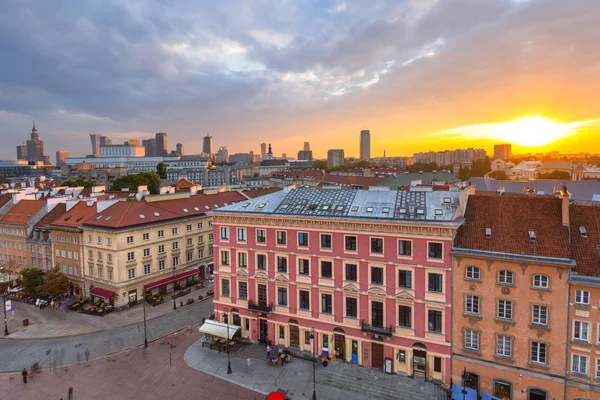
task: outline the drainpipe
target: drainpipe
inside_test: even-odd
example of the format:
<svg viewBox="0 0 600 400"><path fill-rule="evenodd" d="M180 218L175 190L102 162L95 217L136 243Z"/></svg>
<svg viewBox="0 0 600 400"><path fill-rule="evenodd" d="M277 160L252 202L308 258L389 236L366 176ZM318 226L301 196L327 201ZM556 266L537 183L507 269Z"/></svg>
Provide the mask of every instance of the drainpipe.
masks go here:
<svg viewBox="0 0 600 400"><path fill-rule="evenodd" d="M567 311L567 320L565 332L566 345L565 348L565 363L564 372L565 370L564 379L564 393L563 398L566 399L567 389L567 382L569 359L569 338L570 316L570 304L571 286L570 284L571 270L569 270L568 278L568 288Z"/></svg>
<svg viewBox="0 0 600 400"><path fill-rule="evenodd" d="M82 297L83 298L87 297L86 293L87 291L87 286L85 276L86 276L85 271L85 257L83 244L84 242L84 233L83 229L78 229L78 230L80 234L80 243L81 253L79 257L79 260L81 264L81 275L83 280L83 284Z"/></svg>

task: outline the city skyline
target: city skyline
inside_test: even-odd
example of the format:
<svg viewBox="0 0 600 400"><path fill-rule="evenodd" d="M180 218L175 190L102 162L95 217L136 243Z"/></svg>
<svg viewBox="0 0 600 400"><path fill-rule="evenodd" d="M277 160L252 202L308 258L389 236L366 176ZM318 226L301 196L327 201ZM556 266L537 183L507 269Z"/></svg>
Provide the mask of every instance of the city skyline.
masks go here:
<svg viewBox="0 0 600 400"><path fill-rule="evenodd" d="M289 6L277 5L268 13L259 6L247 9L243 17L232 11L243 7L232 2L204 7L181 3L176 10L156 3L129 5L112 4L97 10L93 3L61 8L51 19L42 4L8 4L0 28L7 39L0 48L12 62L1 65L0 90L12 96L0 97L0 136L8 142L0 157L13 158L8 149L19 145L33 116L50 147L48 153L67 148L74 156L89 151L88 133L107 135L118 141L167 131L174 143L185 143L188 154L201 153L202 145L195 135L213 134L215 148L227 145L231 152L258 151L258 142L277 142L277 151L295 155L305 140L313 143L314 158L324 158L328 148L337 148L343 139L348 156L360 156L356 132L367 128L373 133L371 155L403 156L421 151L480 146L491 152L493 143L511 141L502 135L519 138L518 131L505 131L505 123L534 115L549 118L562 125L546 124L557 141L536 145L513 142L515 153L559 149L564 152L599 151L596 137L600 131L596 94L600 84L594 78L599 55L594 49L594 17L600 13L598 2L560 2L556 0L467 2L453 1L439 2L414 1L378 3L376 7L338 2ZM108 13L119 16L108 24L103 16ZM222 27L208 22L218 19L225 21ZM536 133L541 124L533 124L530 133ZM15 29L23 33L18 38L11 34ZM495 52L489 52L489 43L495 43ZM52 37L48 46L37 45ZM574 20L581 29L570 29ZM305 22L314 21L309 32Z"/></svg>

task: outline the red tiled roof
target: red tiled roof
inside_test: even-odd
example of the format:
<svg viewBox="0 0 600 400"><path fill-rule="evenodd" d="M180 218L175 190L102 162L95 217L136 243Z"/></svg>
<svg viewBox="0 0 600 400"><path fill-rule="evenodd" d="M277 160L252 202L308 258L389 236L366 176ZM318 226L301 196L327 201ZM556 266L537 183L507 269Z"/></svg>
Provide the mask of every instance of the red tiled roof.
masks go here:
<svg viewBox="0 0 600 400"><path fill-rule="evenodd" d="M42 200L22 200L13 207L0 221L3 222L21 224L25 224L38 212L46 205L46 201Z"/></svg>
<svg viewBox="0 0 600 400"><path fill-rule="evenodd" d="M175 187L178 189L188 189L196 185L195 183L187 179L183 178L181 178L175 183Z"/></svg>
<svg viewBox="0 0 600 400"><path fill-rule="evenodd" d="M94 216L97 212L97 205L95 201L88 206L87 201L85 200L81 200L60 218L52 223L52 226L71 227L79 227L89 219Z"/></svg>
<svg viewBox="0 0 600 400"><path fill-rule="evenodd" d="M570 220L572 251L572 255L576 262L575 271L581 275L600 277L600 206L592 205L571 205L570 210ZM585 233L583 236L579 227L585 228Z"/></svg>
<svg viewBox="0 0 600 400"><path fill-rule="evenodd" d="M8 193L7 194L1 195L0 196L0 208L2 207L12 200L12 194Z"/></svg>
<svg viewBox="0 0 600 400"><path fill-rule="evenodd" d="M539 256L563 258L570 258L568 228L562 225L562 218L561 199L553 197L510 197L498 196L494 197L473 195L468 198L465 216L466 222L459 228L455 241L455 248L496 252L502 252L520 255ZM535 243L530 240L528 231L534 231L536 238ZM485 228L491 228L492 235L490 239L486 238Z"/></svg>
<svg viewBox="0 0 600 400"><path fill-rule="evenodd" d="M40 220L35 226L40 227L44 227L54 222L59 219L65 214L66 210L66 203L58 203L55 207Z"/></svg>
<svg viewBox="0 0 600 400"><path fill-rule="evenodd" d="M250 198L254 198L273 193L282 190L282 188L272 187L269 188L251 189L243 191L243 194Z"/></svg>

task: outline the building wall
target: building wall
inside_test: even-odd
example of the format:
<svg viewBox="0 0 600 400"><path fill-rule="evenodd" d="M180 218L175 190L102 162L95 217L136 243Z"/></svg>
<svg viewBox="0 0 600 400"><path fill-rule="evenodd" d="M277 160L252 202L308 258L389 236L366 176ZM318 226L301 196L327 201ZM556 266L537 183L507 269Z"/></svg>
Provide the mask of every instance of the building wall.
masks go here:
<svg viewBox="0 0 600 400"><path fill-rule="evenodd" d="M484 391L494 395L494 381L501 380L511 385L513 399L526 399L529 388L541 388L557 398L562 398L564 390L565 338L567 319L566 304L568 297L568 268L530 263L510 262L490 259L455 256L453 271L454 276L453 331L453 382L461 382L462 369L479 376L479 394ZM542 364L532 362L532 341L546 344L546 363ZM497 336L509 337L511 341L511 356L498 355ZM498 314L499 301L512 301L512 320L500 319ZM533 322L533 306L544 306L548 309L546 325ZM537 289L533 287L534 276L540 274L549 279L549 289ZM466 337L470 331L479 332L479 348L467 348ZM466 308L467 296L479 297L479 311L475 313ZM512 284L499 282L500 271L512 271ZM467 267L476 267L479 271L479 278L475 279L467 275Z"/></svg>
<svg viewBox="0 0 600 400"><path fill-rule="evenodd" d="M258 284L267 285L267 304L274 303L274 313L267 318L269 340L289 346L292 327L298 326L301 349L310 351L312 342L305 342L305 333L315 328L319 345L314 348L321 354L325 334L330 352L335 345L334 329L344 330L345 361L352 361L353 341L361 365L372 366L372 344L384 344L384 357L392 359L393 371L413 375L412 353L414 345L423 344L427 350L427 377L449 383L451 319L451 230L444 230L445 235L419 235L408 230L403 234L384 233L389 227L331 221L314 221L310 225L300 222L296 225L282 224L277 218L243 219L239 223L223 220L215 214L214 232L215 240L215 311L218 318L227 310L233 309L243 320L242 334L254 340L259 340L259 314L248 310L248 301L239 297L239 282L246 282L248 299L258 302ZM383 327L391 327L391 336L386 338L361 330L361 322L372 324L372 302L383 302ZM429 309L441 311L441 333L429 332L427 314ZM426 249L429 241L443 242L443 257L440 261L428 259ZM442 293L429 292L427 282L429 272L442 274ZM411 307L412 321L410 327L399 327L398 317L400 305ZM413 255L409 257L398 256L398 242L400 238L412 241ZM412 273L411 289L398 287L398 270L406 270ZM381 255L370 253L370 238L384 238L384 253ZM349 297L357 299L357 318L346 317L346 301ZM332 314L321 312L321 294L332 294ZM384 284L374 284L371 280L371 267L384 268ZM299 305L300 289L310 292L310 310L302 310ZM347 280L345 273L346 264L357 264L358 281ZM357 236L358 251L345 251L345 239L348 235ZM332 233L332 250L320 248L320 234ZM321 276L321 261L332 262L332 280ZM299 259L309 260L310 275L299 275ZM298 232L308 232L309 247L298 247ZM278 305L278 288L287 288L287 305ZM266 229L267 244L261 244L256 241L257 229ZM267 256L267 267L264 271L257 268L257 254ZM286 231L287 245L276 245L277 231ZM287 272L278 272L277 257L287 258ZM247 267L238 267L238 253L247 254ZM220 239L221 228L229 228L229 240ZM246 241L238 240L237 228L246 230ZM230 296L223 295L223 281L229 281ZM222 252L229 255L229 265L223 262ZM398 360L400 351L404 352L403 361ZM436 363L440 368L441 372L435 372Z"/></svg>
<svg viewBox="0 0 600 400"><path fill-rule="evenodd" d="M52 240L51 244L52 260L52 265L62 271L69 279L74 287L74 294L85 296L89 294L89 288L85 284L84 271L82 267L83 263L82 246L82 234L80 230L76 228L60 228L56 227L50 229Z"/></svg>
<svg viewBox="0 0 600 400"><path fill-rule="evenodd" d="M0 235L1 253L0 257L4 265L10 262L13 262L15 267L20 270L29 267L30 263L27 243L27 239L29 235L29 226L18 224L0 223Z"/></svg>

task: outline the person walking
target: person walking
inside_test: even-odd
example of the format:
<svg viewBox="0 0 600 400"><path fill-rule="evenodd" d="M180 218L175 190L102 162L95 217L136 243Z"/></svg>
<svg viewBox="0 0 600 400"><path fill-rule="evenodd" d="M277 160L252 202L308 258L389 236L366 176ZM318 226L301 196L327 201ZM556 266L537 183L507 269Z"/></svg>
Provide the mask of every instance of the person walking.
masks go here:
<svg viewBox="0 0 600 400"><path fill-rule="evenodd" d="M22 372L23 383L28 383L28 372L26 368L24 368Z"/></svg>
<svg viewBox="0 0 600 400"><path fill-rule="evenodd" d="M269 357L271 352L271 348L270 344L267 344L266 350L267 352L267 357Z"/></svg>

